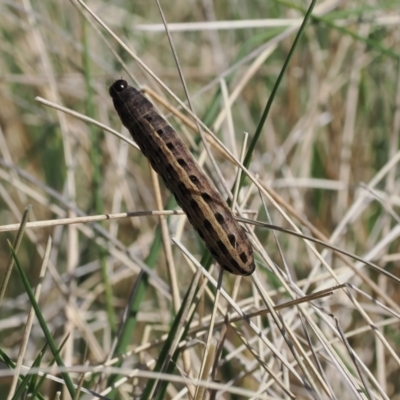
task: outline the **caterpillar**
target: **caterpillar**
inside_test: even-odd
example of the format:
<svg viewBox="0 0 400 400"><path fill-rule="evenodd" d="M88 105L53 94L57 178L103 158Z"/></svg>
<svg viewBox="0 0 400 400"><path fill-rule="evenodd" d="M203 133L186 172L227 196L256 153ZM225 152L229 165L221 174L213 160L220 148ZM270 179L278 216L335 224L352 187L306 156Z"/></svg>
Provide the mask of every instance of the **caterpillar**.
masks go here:
<svg viewBox="0 0 400 400"><path fill-rule="evenodd" d="M247 276L252 274L255 269L253 250L252 246L243 227L239 225L227 204L210 180L201 169L186 145L175 131L157 111L151 102L136 89L128 85L126 81L121 79L114 82L110 87L109 92L116 110L123 124L129 131L131 135L153 168L162 178L166 186L174 196L190 222L199 235L214 258L223 269L233 274Z"/></svg>

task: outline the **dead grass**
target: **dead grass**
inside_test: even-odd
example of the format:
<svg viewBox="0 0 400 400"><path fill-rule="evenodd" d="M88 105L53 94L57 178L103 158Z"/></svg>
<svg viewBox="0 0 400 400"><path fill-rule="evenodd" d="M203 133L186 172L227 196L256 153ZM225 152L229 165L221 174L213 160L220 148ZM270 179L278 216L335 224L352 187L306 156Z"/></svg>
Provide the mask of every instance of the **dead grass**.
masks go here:
<svg viewBox="0 0 400 400"><path fill-rule="evenodd" d="M5 294L0 300L0 356L4 367L0 372L0 398L68 399L72 398L147 399L211 398L320 399L400 399L399 372L399 234L397 165L400 155L399 6L394 2L318 2L273 99L272 108L257 138L261 117L306 12L292 3L223 1L161 2L194 109L194 113L210 130L209 143L224 182L220 181L190 117L183 87L156 2L90 2L90 8L134 54L129 53L77 2L28 2L4 3L0 18L2 89L0 93L0 275ZM170 107L158 107L182 136L222 192L233 189L244 131L249 133L248 175L239 191L238 203L245 216L309 235L362 258L365 263L287 233L249 225L257 255L257 270L250 278L221 277L217 266L202 271L199 262L209 268L202 243L182 213L168 211L178 207L139 151L98 126L35 101L37 96L68 108L118 131L122 128L108 94L109 85L121 76L132 84L155 91ZM20 222L28 203L33 207L14 260L7 241L16 242L15 224ZM274 306L332 287L332 294L275 310ZM188 119L187 124L170 110L177 107ZM22 270L37 296L23 284ZM270 310L251 317L245 316L260 310ZM121 214L106 220L104 214ZM72 384L83 385L82 393Z"/></svg>

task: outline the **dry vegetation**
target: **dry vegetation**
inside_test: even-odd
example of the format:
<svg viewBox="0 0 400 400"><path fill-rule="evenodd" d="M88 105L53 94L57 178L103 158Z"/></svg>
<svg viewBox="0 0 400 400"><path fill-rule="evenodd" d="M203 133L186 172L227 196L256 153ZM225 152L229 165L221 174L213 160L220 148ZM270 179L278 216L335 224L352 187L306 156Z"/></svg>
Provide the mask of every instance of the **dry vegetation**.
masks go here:
<svg viewBox="0 0 400 400"><path fill-rule="evenodd" d="M119 213L178 209L175 201L153 173L139 151L101 127L35 101L38 96L82 114L125 134L108 94L108 86L120 76L139 87L153 89L170 107L182 109L190 124L152 98L160 110L184 138L223 194L227 196L187 110L171 94L188 103L156 1L89 1L90 9L114 32L120 43L76 1L3 2L0 17L1 46L0 175L0 399L180 399L204 398L229 399L400 399L399 271L399 198L400 70L400 8L397 1L367 2L319 1L291 56L287 59L310 3L236 0L160 1L196 115L239 160L245 132L249 133L245 163L252 177L244 175L237 200L246 217L299 231L359 257L364 261L290 234L251 225L258 268L251 277L241 278L224 273L217 291L220 270L204 255L204 246L183 215L137 215L104 221L83 221L78 218ZM212 153L228 188L233 189L238 166L210 140ZM328 288L333 290L319 299L306 297L303 303L274 307ZM20 223L29 203L28 222L17 245L17 231L8 225ZM274 97L274 88L285 61L289 61ZM273 99L265 124L261 119L269 99ZM262 315L242 317L263 309ZM9 242L17 249L12 257Z"/></svg>

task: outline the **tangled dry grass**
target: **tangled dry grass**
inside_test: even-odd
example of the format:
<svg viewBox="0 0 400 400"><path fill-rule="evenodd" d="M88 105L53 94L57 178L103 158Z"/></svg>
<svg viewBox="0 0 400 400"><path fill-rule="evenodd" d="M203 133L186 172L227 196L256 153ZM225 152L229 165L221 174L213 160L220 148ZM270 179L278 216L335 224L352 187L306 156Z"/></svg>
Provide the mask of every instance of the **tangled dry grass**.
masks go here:
<svg viewBox="0 0 400 400"><path fill-rule="evenodd" d="M224 399L400 399L399 368L399 219L396 208L400 205L398 175L400 119L400 14L397 2L346 2L327 0L317 4L295 47L295 40L310 3L221 0L161 2L172 47L156 1L91 2L87 4L80 1L3 2L0 27L2 35L0 125L0 397L6 399L95 399L193 399L211 398ZM181 135L226 198L225 185L233 194L240 160L250 173L243 172L237 202L245 217L265 223L250 227L256 254L257 271L249 278L222 275L204 254L204 246L139 151L109 132L123 131L108 94L109 84L121 77L142 88ZM195 114L223 144L208 136L214 163L209 158L189 110L180 71L186 83ZM315 242L266 228L265 222L320 240ZM48 107L38 96L87 118ZM244 161L240 156L245 132L249 132ZM27 222L19 237L16 230L26 217Z"/></svg>

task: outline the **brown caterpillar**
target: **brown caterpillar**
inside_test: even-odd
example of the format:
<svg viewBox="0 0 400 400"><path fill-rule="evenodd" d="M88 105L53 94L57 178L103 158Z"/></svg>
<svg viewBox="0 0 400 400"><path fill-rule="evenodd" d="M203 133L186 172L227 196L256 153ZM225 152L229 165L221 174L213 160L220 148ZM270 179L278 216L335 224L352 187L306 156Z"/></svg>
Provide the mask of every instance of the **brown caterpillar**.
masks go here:
<svg viewBox="0 0 400 400"><path fill-rule="evenodd" d="M109 92L113 100L114 106L123 124L127 128L145 156L150 162L153 168L162 178L166 186L173 194L179 204L215 259L223 269L233 274L240 275L249 275L254 272L255 266L252 246L244 230L235 219L230 209L220 194L206 175L202 171L185 144L171 126L161 117L152 104L138 90L129 86L125 80L117 80L111 85Z"/></svg>

